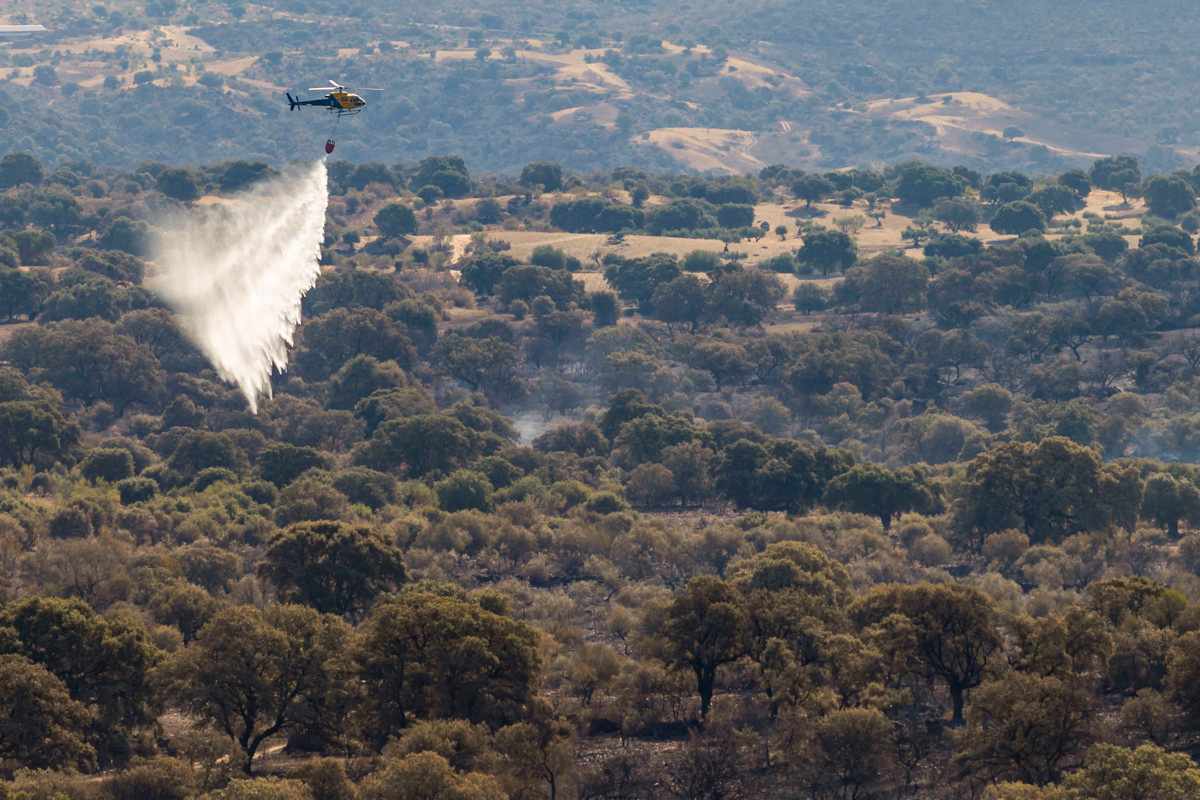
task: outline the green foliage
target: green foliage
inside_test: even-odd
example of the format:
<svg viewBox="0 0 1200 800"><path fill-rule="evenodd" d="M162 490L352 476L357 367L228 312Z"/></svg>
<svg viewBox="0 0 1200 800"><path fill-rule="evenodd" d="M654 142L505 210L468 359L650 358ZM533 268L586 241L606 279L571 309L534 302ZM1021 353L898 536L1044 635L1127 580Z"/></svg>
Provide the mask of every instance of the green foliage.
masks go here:
<svg viewBox="0 0 1200 800"><path fill-rule="evenodd" d="M299 354L299 366L305 373L322 379L335 372L356 356L367 356L380 361L389 360L402 368L410 367L416 360L416 351L404 329L382 312L371 309L337 309L310 320L304 327L302 340L304 351ZM344 396L353 396L353 391L340 393Z"/></svg>
<svg viewBox="0 0 1200 800"><path fill-rule="evenodd" d="M897 167L897 177L894 191L895 197L903 203L919 207L930 207L939 199L959 197L964 191L964 184L959 177L950 171L917 162Z"/></svg>
<svg viewBox="0 0 1200 800"><path fill-rule="evenodd" d="M1068 776L1061 784L1059 797L1063 800L1134 800L1139 797L1151 796L1165 800L1183 800L1200 791L1200 771L1190 757L1182 753L1170 753L1151 744L1144 744L1132 750L1109 744L1099 744L1088 751L1082 767Z"/></svg>
<svg viewBox="0 0 1200 800"><path fill-rule="evenodd" d="M653 294L658 287L680 277L681 270L674 256L660 253L656 253L647 257L635 259L614 258L606 263L604 274L606 281L616 289L621 298L638 304L643 313L653 313Z"/></svg>
<svg viewBox="0 0 1200 800"><path fill-rule="evenodd" d="M127 450L116 448L98 448L89 452L80 465L80 473L90 481L94 482L102 480L110 483L114 483L133 476L134 472L134 465L132 457Z"/></svg>
<svg viewBox="0 0 1200 800"><path fill-rule="evenodd" d="M713 274L720 270L722 263L721 255L711 251L695 250L685 256L681 265L683 270L687 272L695 272L707 274Z"/></svg>
<svg viewBox="0 0 1200 800"><path fill-rule="evenodd" d="M33 156L27 153L9 153L0 159L0 191L22 184L40 184L44 178L44 170L40 162Z"/></svg>
<svg viewBox="0 0 1200 800"><path fill-rule="evenodd" d="M210 794L213 800L315 800L313 793L303 781L296 779L272 777L234 779L226 787Z"/></svg>
<svg viewBox="0 0 1200 800"><path fill-rule="evenodd" d="M714 476L717 489L741 508L799 511L811 507L823 494L829 481L848 466L842 454L826 450L813 448L791 440L778 440L762 444L750 439L738 439L721 450Z"/></svg>
<svg viewBox="0 0 1200 800"><path fill-rule="evenodd" d="M876 709L854 708L836 710L819 721L813 733L817 752L817 759L813 766L813 777L808 779L815 791L856 792L876 786L888 760L888 747L893 744L892 726L886 716Z"/></svg>
<svg viewBox="0 0 1200 800"><path fill-rule="evenodd" d="M496 725L519 720L526 712L540 665L534 632L524 624L482 609L473 602L419 590L410 590L378 604L363 625L355 656L370 704L371 738L381 741L402 729L414 718L457 718Z"/></svg>
<svg viewBox="0 0 1200 800"><path fill-rule="evenodd" d="M418 165L410 183L417 187L431 185L439 188L445 197L462 197L470 191L471 180L465 161L459 156L433 156L422 160Z"/></svg>
<svg viewBox="0 0 1200 800"><path fill-rule="evenodd" d="M364 505L374 510L380 509L396 501L397 497L396 479L385 473L360 467L351 467L339 471L333 476L332 485L352 503Z"/></svg>
<svg viewBox="0 0 1200 800"><path fill-rule="evenodd" d="M911 626L910 641L913 653L930 673L945 682L951 694L954 722L962 722L966 691L981 684L989 661L1001 646L1001 640L993 619L993 613L985 597L976 590L962 586L921 584L914 586L893 585L876 588L854 603L850 613L862 624L880 624L892 614L900 614Z"/></svg>
<svg viewBox="0 0 1200 800"><path fill-rule="evenodd" d="M116 485L122 504L129 505L146 501L154 497L158 491L158 485L154 480L144 477L136 477L118 481Z"/></svg>
<svg viewBox="0 0 1200 800"><path fill-rule="evenodd" d="M94 748L101 767L128 759L132 738L154 720L150 674L162 656L139 625L121 617L103 618L81 600L31 597L6 605L0 613L0 652L21 656L43 668L62 682L73 701L94 710L95 716L83 729L71 724L75 735L86 729L87 743ZM63 706L62 713L84 720L70 704ZM55 691L42 680L42 691Z"/></svg>
<svg viewBox="0 0 1200 800"><path fill-rule="evenodd" d="M197 199L201 193L201 188L195 177L188 169L169 168L160 172L156 179L156 183L158 190L168 197L183 202L189 202Z"/></svg>
<svg viewBox="0 0 1200 800"><path fill-rule="evenodd" d="M66 321L18 331L0 349L14 365L22 369L38 368L46 379L67 396L86 402L103 399L121 408L134 401L143 402L155 398L163 389L163 374L158 361L149 350L132 339L115 332L112 325L102 320L89 319L81 321Z"/></svg>
<svg viewBox="0 0 1200 800"><path fill-rule="evenodd" d="M857 465L832 479L824 491L824 502L830 506L879 517L885 531L890 529L893 519L900 514L911 511L926 514L938 513L940 502L935 489L928 484L920 473L910 470L896 472L874 465Z"/></svg>
<svg viewBox="0 0 1200 800"><path fill-rule="evenodd" d="M565 269L571 272L579 271L582 267L580 260L565 253L561 250L550 245L542 245L534 248L529 260L533 265L558 269Z"/></svg>
<svg viewBox="0 0 1200 800"><path fill-rule="evenodd" d="M296 774L308 787L312 793L313 800L357 800L358 794L356 786L350 779L342 762L333 758L326 758L310 761L302 766Z"/></svg>
<svg viewBox="0 0 1200 800"><path fill-rule="evenodd" d="M1149 477L1145 482L1142 508L1145 515L1163 528L1174 538L1179 537L1179 523L1185 520L1194 525L1200 523L1200 492L1193 483L1185 479L1180 480L1166 473L1158 473Z"/></svg>
<svg viewBox="0 0 1200 800"><path fill-rule="evenodd" d="M602 291L589 294L589 300L595 327L601 327L616 325L620 310L616 295L611 292Z"/></svg>
<svg viewBox="0 0 1200 800"><path fill-rule="evenodd" d="M894 314L917 310L925 307L929 273L923 264L905 256L897 255L881 255L847 271L846 278L838 285L835 297L840 304L856 306L864 311Z"/></svg>
<svg viewBox="0 0 1200 800"><path fill-rule="evenodd" d="M389 238L396 238L416 233L418 225L416 217L411 208L401 203L391 203L378 211L373 218L373 222L382 237Z"/></svg>
<svg viewBox="0 0 1200 800"><path fill-rule="evenodd" d="M161 588L149 602L156 620L164 624L172 625L179 629L184 645L192 642L203 627L212 617L220 607L220 603L201 587L182 581L176 581Z"/></svg>
<svg viewBox="0 0 1200 800"><path fill-rule="evenodd" d="M1035 191L1029 195L1028 200L1038 206L1047 220L1051 220L1056 214L1071 213L1081 208L1080 196L1068 186L1057 184L1050 184Z"/></svg>
<svg viewBox="0 0 1200 800"><path fill-rule="evenodd" d="M996 213L989 224L998 233L1016 235L1021 235L1031 231L1043 231L1046 227L1046 217L1038 207L1032 203L1024 201L1015 201L1002 206Z"/></svg>
<svg viewBox="0 0 1200 800"><path fill-rule="evenodd" d="M646 215L645 226L653 234L660 235L665 233L707 229L717 227L716 209L706 202L692 199L672 201L666 205L654 208Z"/></svg>
<svg viewBox="0 0 1200 800"><path fill-rule="evenodd" d="M176 653L163 669L162 678L175 706L218 729L236 743L243 756L242 769L250 775L256 752L268 737L297 728L302 724L307 703L316 703L335 686L340 674L333 658L345 649L348 631L340 620L303 607L280 605L263 612L248 606L235 606L220 611L205 625L192 646Z"/></svg>
<svg viewBox="0 0 1200 800"><path fill-rule="evenodd" d="M143 256L148 249L149 227L145 222L133 220L119 215L113 219L101 236L98 242L101 248L105 250L121 251L136 256Z"/></svg>
<svg viewBox="0 0 1200 800"><path fill-rule="evenodd" d="M96 273L118 282L140 283L144 275L144 263L138 258L126 253L85 250L78 253L78 268Z"/></svg>
<svg viewBox="0 0 1200 800"><path fill-rule="evenodd" d="M980 221L980 212L978 207L973 201L960 198L944 198L937 201L933 209L933 218L944 224L951 232L968 231L974 231Z"/></svg>
<svg viewBox="0 0 1200 800"><path fill-rule="evenodd" d="M632 206L610 203L598 198L584 198L556 203L551 210L550 217L551 224L562 230L579 233L619 232L643 227L646 219L641 210Z"/></svg>
<svg viewBox="0 0 1200 800"><path fill-rule="evenodd" d="M717 220L719 225L724 228L736 229L748 227L754 223L754 207L750 205L734 204L723 204L717 208Z"/></svg>
<svg viewBox="0 0 1200 800"><path fill-rule="evenodd" d="M760 262L760 269L782 274L792 274L797 271L798 263L796 257L790 253L784 253L770 258Z"/></svg>
<svg viewBox="0 0 1200 800"><path fill-rule="evenodd" d="M829 307L832 296L831 292L825 287L813 282L803 282L798 284L793 294L793 304L797 311L806 314L819 311L823 311Z"/></svg>
<svg viewBox="0 0 1200 800"><path fill-rule="evenodd" d="M55 240L52 234L39 228L27 228L13 233L11 238L17 249L18 258L21 264L29 266L43 264L55 247Z"/></svg>
<svg viewBox="0 0 1200 800"><path fill-rule="evenodd" d="M1042 784L1058 779L1063 769L1088 743L1090 719L1093 713L1088 695L1081 687L1065 683L1057 678L1017 673L982 685L974 692L963 743L957 757L966 768L994 779L1010 779Z"/></svg>
<svg viewBox="0 0 1200 800"><path fill-rule="evenodd" d="M461 381L471 388L483 391L494 397L504 398L519 394L520 386L517 379L516 370L519 363L519 354L512 344L494 336L475 338L452 333L440 339L434 355L451 376Z"/></svg>
<svg viewBox="0 0 1200 800"><path fill-rule="evenodd" d="M1103 189L1120 192L1124 195L1141 182L1141 171L1137 158L1130 155L1120 155L1099 159L1094 162L1091 168L1089 176L1093 185Z"/></svg>
<svg viewBox="0 0 1200 800"><path fill-rule="evenodd" d="M319 450L309 447L298 447L287 444L275 444L265 449L259 456L257 466L260 476L277 487L282 488L310 469L327 469L330 465L326 458Z"/></svg>
<svg viewBox="0 0 1200 800"><path fill-rule="evenodd" d="M379 594L398 588L405 581L405 570L401 553L376 532L362 526L351 526L337 522L318 521L301 523L284 530L271 539L260 567L260 573L276 586L285 600L303 604L319 611L354 619L362 616Z"/></svg>
<svg viewBox="0 0 1200 800"><path fill-rule="evenodd" d="M431 800L502 800L507 797L494 777L476 772L461 775L455 772L444 757L432 752L422 752L387 761L363 782L361 800L398 800L402 798L427 798Z"/></svg>
<svg viewBox="0 0 1200 800"><path fill-rule="evenodd" d="M981 191L981 197L994 206L1002 205L1022 200L1028 197L1031 193L1033 184L1031 179L1023 173L1012 171L1003 171L989 175Z"/></svg>
<svg viewBox="0 0 1200 800"><path fill-rule="evenodd" d="M710 311L708 285L692 274L682 274L677 277L656 287L649 301L654 310L657 318L668 323L688 323L694 332Z"/></svg>
<svg viewBox="0 0 1200 800"><path fill-rule="evenodd" d="M468 429L458 420L441 415L421 414L404 419L389 420L378 427L371 438L356 456L357 463L382 471L402 471L417 477L436 472L449 472L466 461L472 449L472 437Z"/></svg>
<svg viewBox="0 0 1200 800"><path fill-rule="evenodd" d="M172 473L178 477L181 483L188 483L203 470L213 468L223 468L235 473L245 468L247 458L230 436L206 431L190 431L185 433L175 446L167 462Z"/></svg>
<svg viewBox="0 0 1200 800"><path fill-rule="evenodd" d="M486 476L478 472L469 470L458 470L437 483L435 487L440 505L445 511L452 512L470 509L485 511L491 511L493 486Z"/></svg>
<svg viewBox="0 0 1200 800"><path fill-rule="evenodd" d="M931 258L944 258L949 259L962 257L975 256L982 252L983 248L980 240L956 234L932 236L924 248L924 254Z"/></svg>
<svg viewBox="0 0 1200 800"><path fill-rule="evenodd" d="M857 260L857 250L853 239L843 232L817 228L803 234L804 245L797 253L797 258L801 263L819 270L826 275L834 271L843 270L853 265Z"/></svg>
<svg viewBox="0 0 1200 800"><path fill-rule="evenodd" d="M568 271L538 266L516 266L505 270L496 286L497 294L501 302L507 304L517 300L531 301L540 296L547 296L560 308L565 308L571 304L582 301L584 295L583 284L573 279Z"/></svg>
<svg viewBox="0 0 1200 800"><path fill-rule="evenodd" d="M812 174L805 174L800 176L792 183L791 190L794 196L805 201L807 207L811 207L813 203L822 199L833 191L834 185L824 176Z"/></svg>
<svg viewBox="0 0 1200 800"><path fill-rule="evenodd" d="M485 297L492 295L503 274L508 270L518 265L515 259L506 255L489 253L482 256L475 256L461 266L460 279L463 285L469 288L478 296Z"/></svg>
<svg viewBox="0 0 1200 800"><path fill-rule="evenodd" d="M115 800L186 800L195 794L195 780L191 766L181 760L167 756L159 756L136 762L127 770L111 777L104 784L105 797Z"/></svg>
<svg viewBox="0 0 1200 800"><path fill-rule="evenodd" d="M69 450L76 441L79 433L77 427L68 421L57 407L49 402L29 400L14 400L0 403L0 464L18 467L35 463L43 457L54 458L59 457Z"/></svg>
<svg viewBox="0 0 1200 800"><path fill-rule="evenodd" d="M668 657L673 664L691 670L694 675L700 700L700 714L702 721L710 711L718 670L723 665L735 661L746 652L749 621L735 594L727 584L713 577L699 577L691 580L673 600L666 612L663 634L669 645Z"/></svg>
<svg viewBox="0 0 1200 800"><path fill-rule="evenodd" d="M705 293L709 312L735 326L754 326L762 324L785 296L784 286L775 275L758 270L741 270L721 273L708 284Z"/></svg>
<svg viewBox="0 0 1200 800"><path fill-rule="evenodd" d="M668 46L578 27L660 13L630 6L533 9L562 47L630 85L612 133L534 89L557 67L488 37L529 28L486 0L465 34L487 60L446 58L461 43L438 22L395 29L411 46L367 42L357 58L415 69L409 94L372 112L413 160L331 163L325 270L305 299L290 370L272 378L274 397L256 416L142 284L142 218L195 192L239 190L270 173L260 162L195 168L146 163L130 173L73 157L72 109L118 100L121 86L78 88L40 182L0 190L0 687L7 714L28 721L0 742L8 775L19 764L105 768L103 777L27 772L2 785L0 796L979 796L1070 799L1148 788L1187 796L1194 764L1119 748L1092 759L1096 739L1186 749L1197 708L1195 219L1187 199L1200 179L1186 170L1139 181L1118 175L1137 164L1116 158L1095 177L1153 206L1135 241L1132 206L1056 225L1051 235L992 242L948 230L1016 207L1048 219L1076 212L1093 182L1070 171L1054 181L1010 168L1037 158L1037 175L1062 169L1059 155L980 136L993 172L907 164L814 175L776 164L756 177L668 175L585 163L639 139L633 124L677 128L697 112L687 104L639 103L647 86L664 98L688 85L714 120L739 107L738 129L765 130L798 102L787 47L773 46L771 78L744 65L709 34ZM926 128L852 101L830 128L821 105L839 91L875 98L942 83L923 60L838 70L808 57L807 164L929 149ZM199 27L162 1L146 12L193 35L258 43L287 31L243 76L197 82L186 94L199 105L175 119L180 125L210 103L213 83L250 100L260 82L326 57L299 0L270 25L221 5ZM852 237L815 224L819 208L794 210L800 260L752 224L756 203L777 203L793 184L812 183L812 199L856 206L872 216L924 207L905 237L925 247L924 261L887 252L860 264ZM417 164L431 146L455 148L489 115L494 98L407 122L448 89L483 87L520 113L533 138L491 138L487 158L510 172L471 179L464 158L436 157ZM369 240L370 220L415 188L432 200L415 215L438 237L413 251ZM654 229L731 240L685 256L645 252ZM195 70L158 70L129 115L172 101L173 84ZM593 238L585 274L563 229L621 230ZM97 35L128 26L119 4L84 14ZM755 42L792 24L795 14L757 9ZM809 52L828 53L812 20L845 19L845 8L803 16ZM291 781L230 782L228 771L287 768ZM273 754L278 744L331 757L307 768ZM34 128L16 130L12 151L46 152ZM833 280L801 280L786 306L780 276L844 273ZM950 116L964 96L918 97ZM726 48L748 31L741 17L722 28ZM593 745L619 732L621 752Z"/></svg>
<svg viewBox="0 0 1200 800"><path fill-rule="evenodd" d="M240 161L234 161L224 165L219 180L219 186L222 192L235 192L243 190L258 182L274 175L274 170L268 165L262 162Z"/></svg>
<svg viewBox="0 0 1200 800"><path fill-rule="evenodd" d="M975 458L968 467L961 493L958 524L966 531L986 534L1015 527L1024 531L1034 541L1059 541L1069 535L1102 524L1114 511L1101 497L1101 487L1108 476L1095 452L1061 437L1050 437L1038 443L1014 443L997 446Z"/></svg>
<svg viewBox="0 0 1200 800"><path fill-rule="evenodd" d="M314 317L337 309L350 308L369 308L381 310L391 303L404 299L405 295L402 288L391 275L362 270L324 272L315 285L303 298L303 312L308 317Z"/></svg>
<svg viewBox="0 0 1200 800"><path fill-rule="evenodd" d="M288 525L299 522L340 519L348 515L348 500L330 483L327 473L311 472L292 482L279 492L275 507L274 519L278 525Z"/></svg>
<svg viewBox="0 0 1200 800"><path fill-rule="evenodd" d="M563 171L560 165L549 162L534 162L525 166L520 175L520 183L524 186L532 188L540 186L545 192L557 192L563 188Z"/></svg>
<svg viewBox="0 0 1200 800"><path fill-rule="evenodd" d="M35 769L70 767L86 768L94 763L96 752L87 741L85 731L93 721L94 713L89 707L72 698L63 682L45 668L19 655L0 655L0 712L5 720L5 734L0 739L0 760Z"/></svg>
<svg viewBox="0 0 1200 800"><path fill-rule="evenodd" d="M40 308L42 300L48 293L46 285L35 278L14 268L17 263L12 263L7 267L0 265L0 310L9 321L18 316L35 317Z"/></svg>

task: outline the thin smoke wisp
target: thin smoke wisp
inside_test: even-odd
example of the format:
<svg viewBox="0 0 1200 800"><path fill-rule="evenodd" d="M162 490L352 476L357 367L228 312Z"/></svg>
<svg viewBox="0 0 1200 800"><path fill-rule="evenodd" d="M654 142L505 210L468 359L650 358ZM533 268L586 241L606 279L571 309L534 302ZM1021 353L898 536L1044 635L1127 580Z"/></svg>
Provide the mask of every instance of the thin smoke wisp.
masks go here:
<svg viewBox="0 0 1200 800"><path fill-rule="evenodd" d="M156 266L149 284L176 312L183 331L210 361L222 378L239 386L252 412L256 413L259 399L271 396L271 370L285 370L295 329L300 324L302 296L314 285L320 273L319 261L328 197L327 169L323 161L295 168L231 198L215 204L197 206L157 221L151 253Z"/></svg>

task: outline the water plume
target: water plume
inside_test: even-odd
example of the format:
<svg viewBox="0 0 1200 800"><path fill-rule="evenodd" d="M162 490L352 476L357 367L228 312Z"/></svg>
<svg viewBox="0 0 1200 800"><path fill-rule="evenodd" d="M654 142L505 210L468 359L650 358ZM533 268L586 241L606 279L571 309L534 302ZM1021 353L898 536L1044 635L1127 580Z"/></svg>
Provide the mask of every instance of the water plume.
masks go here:
<svg viewBox="0 0 1200 800"><path fill-rule="evenodd" d="M328 197L327 173L324 161L294 168L217 204L199 205L157 220L151 254L156 266L147 284L176 311L182 330L210 361L222 378L239 386L254 414L261 397L271 397L271 370L284 371L301 313L301 296L313 286L320 273L319 261Z"/></svg>

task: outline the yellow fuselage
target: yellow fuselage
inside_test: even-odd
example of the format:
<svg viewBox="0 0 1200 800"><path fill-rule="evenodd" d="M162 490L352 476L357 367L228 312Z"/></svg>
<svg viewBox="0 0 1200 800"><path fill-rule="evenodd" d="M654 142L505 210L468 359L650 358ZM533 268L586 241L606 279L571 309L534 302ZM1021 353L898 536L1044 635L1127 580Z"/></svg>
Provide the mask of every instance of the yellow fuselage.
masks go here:
<svg viewBox="0 0 1200 800"><path fill-rule="evenodd" d="M355 110L363 107L367 104L360 95L342 91L330 92L329 97L336 102L342 110Z"/></svg>

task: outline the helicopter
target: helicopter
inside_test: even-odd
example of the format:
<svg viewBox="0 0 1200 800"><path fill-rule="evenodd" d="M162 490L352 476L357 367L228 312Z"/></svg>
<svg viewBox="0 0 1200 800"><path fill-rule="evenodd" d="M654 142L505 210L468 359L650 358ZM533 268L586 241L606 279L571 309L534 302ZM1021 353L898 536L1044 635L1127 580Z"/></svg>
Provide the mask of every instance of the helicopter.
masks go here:
<svg viewBox="0 0 1200 800"><path fill-rule="evenodd" d="M308 100L301 100L294 97L289 92L285 93L289 104L289 110L293 111L302 106L322 107L335 114L338 121L343 116L360 114L368 104L361 95L351 92L344 86L332 80L328 86L310 88L309 91L326 92L323 98ZM333 137L326 141L325 150L327 154L332 153L335 146ZM383 91L380 89L368 89L359 89L359 91Z"/></svg>

